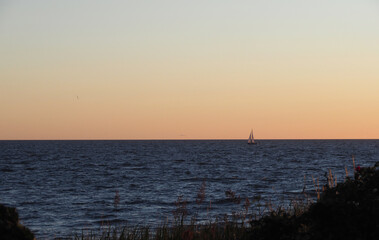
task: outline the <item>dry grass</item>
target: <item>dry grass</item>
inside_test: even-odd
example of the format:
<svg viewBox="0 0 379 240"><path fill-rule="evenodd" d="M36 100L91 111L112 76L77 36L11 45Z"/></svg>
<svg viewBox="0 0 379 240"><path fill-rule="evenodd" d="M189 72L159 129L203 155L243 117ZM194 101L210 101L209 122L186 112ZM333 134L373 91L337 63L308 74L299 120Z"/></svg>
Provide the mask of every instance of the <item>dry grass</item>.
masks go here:
<svg viewBox="0 0 379 240"><path fill-rule="evenodd" d="M312 177L315 192L317 196L317 202L313 202L309 195L305 194L305 187L303 188L304 198L293 199L288 207L275 206L269 201L262 203L260 195L251 199L247 198L243 199L238 194L231 190L225 191L225 199L241 207L241 211L226 215L221 219L216 219L200 224L195 217L188 219L187 201L180 195L175 202L175 208L173 212L173 220L170 224L168 220L155 229L147 226L127 227L120 228L108 226L96 233L90 232L84 232L80 235L75 236L74 239L91 240L167 240L182 239L186 240L207 239L308 239L336 239L342 236L346 239L354 239L359 236L363 239L367 239L356 228L348 228L351 233L347 234L339 230L348 227L344 224L352 222L360 226L366 221L373 222L379 227L378 220L367 219L367 212L372 211L370 207L366 209L359 201L366 204L366 199L360 197L366 193L360 191L359 187L368 186L369 196L375 196L379 199L377 187L378 181L371 181L370 177L377 177L377 171L373 168L361 168L356 171L354 155L353 158L354 176L355 180L351 180L346 166L345 169L346 176L343 183L337 184L337 178L330 168L327 173L327 184L321 187L319 180ZM203 181L197 194L196 202L199 206L205 202L206 182ZM365 230L373 236L379 236L379 232L375 232L375 226ZM210 201L206 209L208 215L212 208ZM354 214L358 214L360 220L356 222ZM378 206L378 202L373 202L375 210ZM321 230L328 229L328 231Z"/></svg>

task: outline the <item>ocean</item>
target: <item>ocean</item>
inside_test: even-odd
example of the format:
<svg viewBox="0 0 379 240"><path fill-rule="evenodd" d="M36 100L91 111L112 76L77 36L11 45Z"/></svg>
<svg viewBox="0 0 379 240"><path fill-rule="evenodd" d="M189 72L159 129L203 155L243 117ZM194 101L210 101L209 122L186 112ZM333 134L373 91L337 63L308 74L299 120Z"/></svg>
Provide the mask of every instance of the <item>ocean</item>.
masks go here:
<svg viewBox="0 0 379 240"><path fill-rule="evenodd" d="M312 178L319 179L320 185L326 184L326 174L330 168L337 181L343 181L346 175L345 167L351 177L353 173L353 155L357 166L371 166L379 160L379 140L258 140L259 145L248 145L246 140L149 140L97 141L0 141L0 203L17 208L20 216L21 222L32 230L38 239L70 236L83 230L98 229L103 225L156 226L173 218L173 212L176 208L175 203L180 195L187 203L188 217L197 216L198 220L214 219L243 209L243 200L240 205L227 200L226 191L232 191L242 199L261 198L261 202L270 202L275 205L288 205L291 200L304 196L303 190L314 197L314 186ZM199 205L196 200L202 184L205 184L205 199ZM119 201L114 201L117 194Z"/></svg>

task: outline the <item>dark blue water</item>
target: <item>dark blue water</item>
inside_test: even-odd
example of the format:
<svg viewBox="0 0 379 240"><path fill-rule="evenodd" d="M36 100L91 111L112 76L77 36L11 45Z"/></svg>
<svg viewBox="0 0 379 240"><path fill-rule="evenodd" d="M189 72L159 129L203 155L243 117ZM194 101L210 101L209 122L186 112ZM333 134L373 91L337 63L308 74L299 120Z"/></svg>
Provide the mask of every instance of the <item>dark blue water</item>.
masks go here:
<svg viewBox="0 0 379 240"><path fill-rule="evenodd" d="M288 200L300 196L304 186L309 193L314 189L311 176L320 179L321 183L326 183L324 175L330 168L341 182L345 176L345 165L352 175L353 166L351 155L355 155L356 165L370 166L379 160L379 140L270 140L260 141L258 145L248 145L245 140L176 141L0 141L0 203L16 207L19 211L21 222L33 230L38 238L48 238L70 234L86 229L99 228L103 223L121 225L150 224L155 225L173 217L174 203L181 194L188 202L187 208L191 217L198 212L200 220L207 213L206 209L211 201L211 209L208 216L218 216L241 210L243 206L226 201L225 191L230 189L243 198L253 198L260 195L264 201L286 204ZM201 185L204 180L206 184L204 204L198 205L195 200ZM114 204L116 190L121 200L116 208Z"/></svg>

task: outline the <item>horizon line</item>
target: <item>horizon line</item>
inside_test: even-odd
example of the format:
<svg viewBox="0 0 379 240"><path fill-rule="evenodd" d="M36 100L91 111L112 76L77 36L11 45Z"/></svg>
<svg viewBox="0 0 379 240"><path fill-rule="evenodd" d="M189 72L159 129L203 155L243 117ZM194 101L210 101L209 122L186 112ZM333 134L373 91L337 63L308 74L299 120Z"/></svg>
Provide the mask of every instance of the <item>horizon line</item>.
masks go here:
<svg viewBox="0 0 379 240"><path fill-rule="evenodd" d="M96 139L88 139L82 138L84 139L0 139L0 141L217 141L234 140L239 141L248 140L244 138L241 139L237 138L229 138L231 139L223 138L219 138L211 139L201 138L197 139L195 138L191 139L169 138L164 138L160 139L158 138L148 139L150 138L142 139L108 139L104 138L104 139L100 138ZM264 138L260 139L255 139L256 141L277 140L379 140L379 138Z"/></svg>

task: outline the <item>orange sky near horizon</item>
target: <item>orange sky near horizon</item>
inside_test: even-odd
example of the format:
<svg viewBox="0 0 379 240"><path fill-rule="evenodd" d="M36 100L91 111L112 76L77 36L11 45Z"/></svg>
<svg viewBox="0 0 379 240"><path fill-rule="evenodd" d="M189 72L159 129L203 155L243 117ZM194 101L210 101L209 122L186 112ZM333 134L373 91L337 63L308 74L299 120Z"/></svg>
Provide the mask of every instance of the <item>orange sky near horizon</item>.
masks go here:
<svg viewBox="0 0 379 240"><path fill-rule="evenodd" d="M176 1L106 2L81 0L60 2L43 1L18 3L7 1L0 5L0 140L33 139L247 139L252 127L256 139L379 139L379 30L379 5L374 1L321 1L316 4L297 0L287 2L243 1L236 3L224 0L205 3L198 1L189 2Z"/></svg>

